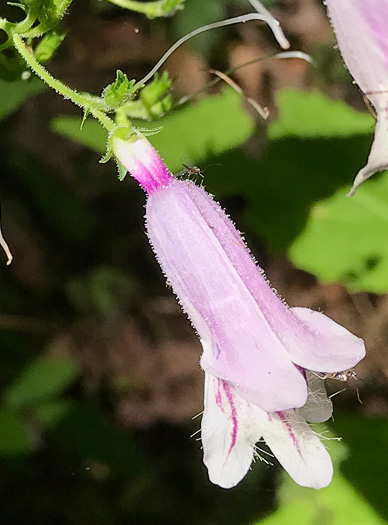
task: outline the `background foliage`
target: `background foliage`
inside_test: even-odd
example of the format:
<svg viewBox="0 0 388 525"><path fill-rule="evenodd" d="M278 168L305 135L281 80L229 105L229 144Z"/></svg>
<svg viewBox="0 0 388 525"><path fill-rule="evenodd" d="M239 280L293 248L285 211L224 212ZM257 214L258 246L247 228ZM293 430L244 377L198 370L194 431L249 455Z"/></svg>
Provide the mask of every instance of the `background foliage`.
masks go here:
<svg viewBox="0 0 388 525"><path fill-rule="evenodd" d="M290 304L318 308L366 339L370 354L358 373L364 380L335 397L335 421L318 430L326 437L343 436L343 442L328 440L327 445L336 461L336 476L331 486L319 492L298 487L275 465L257 464L239 487L227 492L208 483L196 434L200 420L191 418L202 410L202 375L198 365L200 346L162 278L143 232L144 194L129 178L119 183L114 164L97 163L106 148L106 132L90 118L80 131L81 112L48 90L35 78L21 80L22 64L0 64L0 117L1 195L4 231L16 257L11 267L0 266L0 464L1 522L16 524L183 524L278 525L296 522L303 524L379 524L388 522L386 490L388 422L387 382L388 286L388 179L383 174L365 183L351 200L345 197L353 177L366 160L372 138L373 119L343 67L321 4L312 0L267 3L279 17L294 47L312 54L314 66L268 58L239 71L234 77L248 94L270 108L271 118L265 124L229 86L210 88L167 116L138 126L162 130L149 137L173 172L183 171L183 164L201 166L205 185L233 216L274 285ZM186 0L186 7L170 19L153 21L103 2L74 2L62 27L70 32L48 68L74 86L97 93L114 78L117 66L136 79L145 74L171 42L194 27L247 10L246 2ZM209 67L225 70L256 57L267 58L277 50L269 31L250 24L202 35L174 56L167 65L172 74L175 100L204 89L211 78ZM362 405L358 402L355 388L359 387ZM17 82L8 82L16 70Z"/></svg>

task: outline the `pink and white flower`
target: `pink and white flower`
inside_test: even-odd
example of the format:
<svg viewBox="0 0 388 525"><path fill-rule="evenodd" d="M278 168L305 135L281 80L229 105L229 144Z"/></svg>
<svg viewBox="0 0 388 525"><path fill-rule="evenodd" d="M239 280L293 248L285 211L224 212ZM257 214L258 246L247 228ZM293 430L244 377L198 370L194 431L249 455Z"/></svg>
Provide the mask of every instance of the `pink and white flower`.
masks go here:
<svg viewBox="0 0 388 525"><path fill-rule="evenodd" d="M374 140L366 166L360 170L356 177L352 188L348 195L353 195L360 184L378 171L388 169L388 25L388 0L324 0L338 41L338 45L346 65L356 82L375 108L377 113L377 120Z"/></svg>
<svg viewBox="0 0 388 525"><path fill-rule="evenodd" d="M202 422L201 431L204 454L204 462L208 469L210 481L224 488L230 488L236 485L246 474L256 456L261 457L256 448L256 443L263 439L286 471L300 485L317 489L327 486L331 481L333 469L329 454L318 436L306 422L305 415L310 422L326 421L331 415L333 406L323 391L321 400L312 389L304 409L292 409L268 413L256 405L248 402L238 393L233 385L205 372L205 408ZM314 380L324 383L318 377L313 375Z"/></svg>
<svg viewBox="0 0 388 525"><path fill-rule="evenodd" d="M364 342L321 313L304 308L289 308L273 290L253 258L231 220L207 192L190 181L177 180L169 174L157 153L144 137L137 133L127 142L117 138L112 142L115 155L140 183L148 194L146 209L146 226L149 239L163 272L201 339L203 352L200 363L205 372L205 410L202 425L204 457L212 481L224 487L230 487L239 482L248 470L253 458L255 443L263 437L284 467L299 484L318 488L330 482L332 469L330 458L319 439L305 422L304 414L316 421L329 417L326 398L322 393L313 396L306 370L328 373L338 372L355 366L365 355Z"/></svg>

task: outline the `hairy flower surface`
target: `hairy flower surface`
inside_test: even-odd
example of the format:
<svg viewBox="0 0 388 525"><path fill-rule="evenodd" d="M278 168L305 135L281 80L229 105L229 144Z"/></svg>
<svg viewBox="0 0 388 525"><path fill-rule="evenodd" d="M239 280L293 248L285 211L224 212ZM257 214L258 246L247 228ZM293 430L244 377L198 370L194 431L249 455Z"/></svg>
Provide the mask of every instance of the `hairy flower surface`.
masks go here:
<svg viewBox="0 0 388 525"><path fill-rule="evenodd" d="M355 179L349 195L353 195L361 183L378 171L388 168L388 8L388 0L324 0L337 38L339 48L345 63L356 82L375 108L377 113L377 120L374 140L366 166L360 170Z"/></svg>
<svg viewBox="0 0 388 525"><path fill-rule="evenodd" d="M325 396L313 396L316 407L311 408L309 400L313 391L308 383L307 370L329 373L341 371L355 366L365 355L364 342L321 313L304 308L289 308L271 288L231 220L207 192L190 181L177 180L168 173L157 153L143 136L137 134L129 143L116 138L113 147L116 156L147 191L146 218L147 234L163 271L200 337L203 349L200 363L206 374L205 411L202 426L204 457L211 480L224 487L232 487L245 475L253 458L255 443L263 436L282 464L299 484L318 487L328 484L331 477L331 461L325 449L305 421L302 414L316 422L327 416ZM319 482L314 472L317 468L322 474Z"/></svg>
<svg viewBox="0 0 388 525"><path fill-rule="evenodd" d="M318 489L327 486L331 481L333 470L331 459L319 437L305 421L318 422L325 421L331 416L332 410L331 401L327 398L322 380L313 375L308 401L303 409L292 409L268 413L240 396L233 385L205 372L205 407L201 429L204 457L204 462L208 469L210 481L224 488L230 488L236 485L246 474L256 456L266 461L255 444L263 439L286 471L300 485ZM318 390L314 390L317 381L319 385Z"/></svg>

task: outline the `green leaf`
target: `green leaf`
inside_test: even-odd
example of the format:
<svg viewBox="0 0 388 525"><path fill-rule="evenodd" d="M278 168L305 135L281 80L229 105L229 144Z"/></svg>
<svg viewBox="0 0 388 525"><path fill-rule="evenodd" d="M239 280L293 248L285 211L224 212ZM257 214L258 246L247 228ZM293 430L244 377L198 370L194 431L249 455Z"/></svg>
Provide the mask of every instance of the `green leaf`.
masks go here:
<svg viewBox="0 0 388 525"><path fill-rule="evenodd" d="M214 166L205 172L206 187L219 199L230 196L242 196L245 205L243 211L244 225L248 227L273 250L285 252L303 231L310 216L310 210L315 203L331 196L348 182L350 188L353 175L362 164L367 156L372 137L359 135L351 138L323 139L313 139L305 140L292 137L271 141L259 160L248 158L243 151L235 150L207 160L209 164L221 164L221 167ZM343 202L347 201L343 189Z"/></svg>
<svg viewBox="0 0 388 525"><path fill-rule="evenodd" d="M91 149L92 149L100 154L105 154L107 145L108 135L107 131L95 120L88 118L82 123L82 130L80 127L81 119L69 116L61 116L53 119L50 126L53 131L65 137L69 138L82 145Z"/></svg>
<svg viewBox="0 0 388 525"><path fill-rule="evenodd" d="M31 449L31 443L26 426L20 416L9 410L5 409L0 409L0 455L5 456L10 456L28 453Z"/></svg>
<svg viewBox="0 0 388 525"><path fill-rule="evenodd" d="M69 414L72 409L72 402L66 399L56 399L51 401L45 402L34 408L34 415L45 428L50 428L54 427L65 417Z"/></svg>
<svg viewBox="0 0 388 525"><path fill-rule="evenodd" d="M3 398L5 406L18 409L39 404L58 394L73 383L79 375L79 368L76 362L69 356L64 355L59 357L40 357L28 365L10 387L6 391Z"/></svg>
<svg viewBox="0 0 388 525"><path fill-rule="evenodd" d="M373 133L374 119L368 112L362 113L354 110L340 100L334 100L319 91L303 92L287 89L283 89L276 94L276 102L279 108L279 118L269 125L269 139L277 139L292 136L304 138L331 137L344 137L359 134Z"/></svg>
<svg viewBox="0 0 388 525"><path fill-rule="evenodd" d="M388 458L385 452L388 439L388 420L383 417L368 417L361 415L359 410L357 414L337 414L334 424L337 434L342 436L349 451L349 456L341 466L341 471L357 492L359 499L363 498L368 501L379 514L385 518L384 523L388 523L388 502L386 488L386 479L388 468Z"/></svg>
<svg viewBox="0 0 388 525"><path fill-rule="evenodd" d="M379 471L379 477L375 476L376 471L370 468L370 464L363 464L363 456L367 439L369 443L370 436L366 429L372 423L364 425L368 420L352 417L353 424L350 428L345 420L337 414L336 420L341 421L339 434L337 429L329 431L329 436L325 425L314 425L314 430L331 440L324 442L328 449L333 461L334 469L334 478L328 487L318 490L299 486L284 472L282 476L282 483L278 492L280 508L267 518L260 521L260 525L287 525L295 523L299 525L343 525L347 524L358 525L382 525L387 522L375 511L376 507L370 504L370 498L360 492L355 488L354 479L348 480L340 473L342 465L353 465L360 461L363 465L364 471L359 473L360 478L364 478L364 472L370 472L368 484L373 476L377 485L385 478L386 463L378 460L382 465ZM362 450L348 450L348 438L356 426L359 434L365 436ZM385 482L379 492L379 498L385 501ZM329 438L340 435L344 437L344 442ZM374 448L370 455L376 457L376 448ZM384 429L388 429L387 423ZM380 441L379 445L385 442ZM352 440L356 443L357 439Z"/></svg>
<svg viewBox="0 0 388 525"><path fill-rule="evenodd" d="M150 20L159 17L166 17L171 16L178 10L183 9L184 1L186 0L156 0L148 2L133 0L107 0L112 3L126 9L145 14Z"/></svg>
<svg viewBox="0 0 388 525"><path fill-rule="evenodd" d="M349 199L344 196L347 188L343 188L329 198L314 204L311 209L306 227L290 248L289 255L296 266L312 273L325 282L341 282L354 291L368 291L378 293L388 292L388 245L386 241L388 228L388 178L386 174L377 179L369 181L358 190L355 196Z"/></svg>
<svg viewBox="0 0 388 525"><path fill-rule="evenodd" d="M150 141L160 153L169 168L174 172L180 170L183 162L188 160L198 163L204 160L210 155L217 155L241 144L247 140L254 130L254 120L243 110L241 97L231 89L225 89L221 95L207 97L196 104L185 108L157 121L157 126L164 126L159 134L148 137ZM54 131L93 149L101 154L106 151L107 134L97 122L87 120L81 132L79 128L79 119L72 117L57 117L52 121L51 126Z"/></svg>
<svg viewBox="0 0 388 525"><path fill-rule="evenodd" d="M34 50L34 55L38 62L45 64L50 61L64 39L66 35L65 33L60 33L54 30L45 35Z"/></svg>
<svg viewBox="0 0 388 525"><path fill-rule="evenodd" d="M15 82L7 82L0 79L0 121L12 113L17 110L20 105L28 98L46 89L45 85L37 78L34 77L27 81L22 80Z"/></svg>
<svg viewBox="0 0 388 525"><path fill-rule="evenodd" d="M367 501L363 499L345 479L341 475L337 474L330 485L326 488L316 491L313 489L303 489L303 497L292 502L281 508L266 519L259 521L260 525L287 525L295 523L299 525L342 525L346 524L359 525L383 525L387 522L379 516Z"/></svg>

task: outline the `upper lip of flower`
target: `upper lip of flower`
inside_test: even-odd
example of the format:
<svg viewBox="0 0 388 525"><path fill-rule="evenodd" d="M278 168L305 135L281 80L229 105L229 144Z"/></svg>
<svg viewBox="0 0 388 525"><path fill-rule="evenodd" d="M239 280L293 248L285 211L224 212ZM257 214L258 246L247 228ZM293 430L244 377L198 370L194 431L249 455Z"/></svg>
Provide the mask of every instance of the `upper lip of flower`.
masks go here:
<svg viewBox="0 0 388 525"><path fill-rule="evenodd" d="M269 286L233 225L219 206L200 188L189 182L176 180L149 196L146 208L147 232L160 263L183 307L191 319L205 345L201 365L206 371L231 383L244 398L269 412L303 406L307 393L305 379L295 365L317 371L334 372L353 367L364 356L365 350L362 341L321 313L302 308L289 309Z"/></svg>

